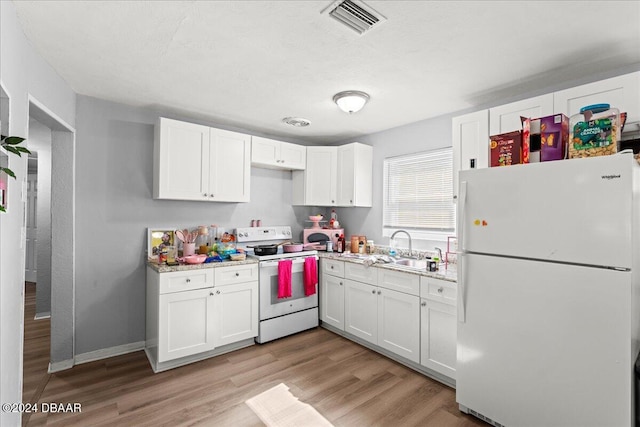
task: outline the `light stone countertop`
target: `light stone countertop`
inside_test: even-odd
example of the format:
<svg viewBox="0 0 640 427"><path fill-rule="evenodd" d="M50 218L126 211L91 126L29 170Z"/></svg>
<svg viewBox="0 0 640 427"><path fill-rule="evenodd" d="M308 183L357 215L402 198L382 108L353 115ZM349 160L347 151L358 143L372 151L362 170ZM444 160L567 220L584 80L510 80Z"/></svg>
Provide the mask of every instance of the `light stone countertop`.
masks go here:
<svg viewBox="0 0 640 427"><path fill-rule="evenodd" d="M444 280L452 282L457 282L457 264L449 264L446 269L441 264L441 268L439 271L433 272L390 263L376 263L371 266L387 269L404 272L412 274ZM337 253L325 252L319 251L318 254L320 258L332 259L337 260L361 264L364 264L366 255L357 258L348 256L343 256Z"/></svg>
<svg viewBox="0 0 640 427"><path fill-rule="evenodd" d="M248 264L257 264L258 262L256 259L247 257L247 259L242 261L233 261L227 260L220 262L214 262L198 264L181 264L176 266L160 265L154 262L150 261L147 262L147 266L160 273L170 272L185 271L214 268Z"/></svg>

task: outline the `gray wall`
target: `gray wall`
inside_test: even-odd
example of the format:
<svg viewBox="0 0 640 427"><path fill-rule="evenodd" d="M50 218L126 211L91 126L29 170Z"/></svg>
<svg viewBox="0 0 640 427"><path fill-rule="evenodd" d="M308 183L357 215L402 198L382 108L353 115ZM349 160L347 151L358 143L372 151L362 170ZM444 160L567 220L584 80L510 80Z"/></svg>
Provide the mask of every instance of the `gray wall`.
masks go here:
<svg viewBox="0 0 640 427"><path fill-rule="evenodd" d="M8 1L0 1L0 81L10 99L9 134L28 137L29 103L29 96L33 96L71 126L75 125L75 94L66 83L35 51L24 35L18 21L13 3ZM22 364L24 265L24 245L22 241L23 202L21 198L20 186L27 174L27 158L18 159L14 156L9 165L17 175L17 180L11 180L9 199L10 208L7 214L0 215L0 349L0 370L2 377L0 384L0 402L22 402ZM0 417L0 425L20 425L20 414L1 412Z"/></svg>
<svg viewBox="0 0 640 427"><path fill-rule="evenodd" d="M145 258L147 227L191 227L215 224L230 229L249 226L252 219L261 219L264 225L292 225L295 235L300 235L310 208L292 206L291 172L252 168L250 203L216 203L158 200L152 199L152 188L154 124L160 113L148 109L136 108L84 96L77 96L76 289L76 355L111 347L143 341L145 337ZM215 123L208 123L173 115L169 117L217 127Z"/></svg>

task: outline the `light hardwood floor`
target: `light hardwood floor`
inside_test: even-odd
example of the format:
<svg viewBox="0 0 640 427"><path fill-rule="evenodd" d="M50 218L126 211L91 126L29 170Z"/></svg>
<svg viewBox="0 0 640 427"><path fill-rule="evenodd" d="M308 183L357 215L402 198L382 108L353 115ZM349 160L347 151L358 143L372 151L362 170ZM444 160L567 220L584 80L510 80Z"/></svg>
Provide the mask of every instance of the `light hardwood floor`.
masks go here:
<svg viewBox="0 0 640 427"><path fill-rule="evenodd" d="M262 422L244 402L248 399L280 383L286 384L292 393L302 401L311 405L335 426L464 426L487 425L479 420L461 413L457 408L454 390L363 347L323 329L319 328L261 345L257 345L154 375L143 351L76 366L69 370L50 375L46 373L49 353L49 320L32 321L35 304L34 291L27 284L25 315L25 365L24 401L44 403L81 403L82 413L34 413L23 417L23 426L263 426Z"/></svg>

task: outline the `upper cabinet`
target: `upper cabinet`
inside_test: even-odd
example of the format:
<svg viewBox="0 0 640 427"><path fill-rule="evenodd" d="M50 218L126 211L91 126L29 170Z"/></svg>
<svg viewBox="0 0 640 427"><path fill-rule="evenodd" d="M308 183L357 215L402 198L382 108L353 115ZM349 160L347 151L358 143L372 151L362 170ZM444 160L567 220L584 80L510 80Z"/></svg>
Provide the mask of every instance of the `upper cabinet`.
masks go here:
<svg viewBox="0 0 640 427"><path fill-rule="evenodd" d="M307 146L307 156L309 160L305 171L293 171L293 204L311 206L372 207L372 170L373 166L372 147L359 143L352 143L341 146Z"/></svg>
<svg viewBox="0 0 640 427"><path fill-rule="evenodd" d="M628 112L627 123L637 122L640 121L640 72L636 72L568 89L554 93L554 113L562 113L570 117L575 114L579 113L580 108L590 105L603 103L607 103L616 108L621 112Z"/></svg>
<svg viewBox="0 0 640 427"><path fill-rule="evenodd" d="M306 165L306 147L301 145L293 144L266 138L253 136L252 138L251 159L252 166L275 169L298 170L304 170Z"/></svg>
<svg viewBox="0 0 640 427"><path fill-rule="evenodd" d="M309 146L307 149L307 156L310 160L307 165L305 171L294 171L292 175L293 181L293 205L320 206L336 206L337 194L337 156L338 148L334 146L327 147L323 146Z"/></svg>
<svg viewBox="0 0 640 427"><path fill-rule="evenodd" d="M454 200L457 199L458 191L458 171L465 170L473 168L484 168L488 167L489 146L489 110L482 110L480 111L453 118L452 123L453 149L453 187Z"/></svg>
<svg viewBox="0 0 640 427"><path fill-rule="evenodd" d="M373 150L371 146L366 145L359 143L352 143L338 147L338 161L337 200L338 206L355 207L372 207L372 184Z"/></svg>
<svg viewBox="0 0 640 427"><path fill-rule="evenodd" d="M489 135L496 135L520 130L522 129L521 116L531 118L535 118L542 117L554 114L554 98L552 93L515 102L492 108L489 111Z"/></svg>
<svg viewBox="0 0 640 427"><path fill-rule="evenodd" d="M224 202L248 202L250 194L250 167L251 137L248 135L160 117L155 130L154 153L154 198L159 199L190 200Z"/></svg>

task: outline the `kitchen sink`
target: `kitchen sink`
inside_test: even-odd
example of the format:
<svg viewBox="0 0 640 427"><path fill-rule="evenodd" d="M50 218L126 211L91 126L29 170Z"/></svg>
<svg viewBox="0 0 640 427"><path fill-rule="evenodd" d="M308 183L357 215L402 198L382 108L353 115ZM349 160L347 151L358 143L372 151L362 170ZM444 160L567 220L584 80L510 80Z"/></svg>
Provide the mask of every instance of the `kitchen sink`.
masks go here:
<svg viewBox="0 0 640 427"><path fill-rule="evenodd" d="M414 269L422 270L426 270L427 264L427 259L401 258L395 260L394 265L402 266Z"/></svg>

